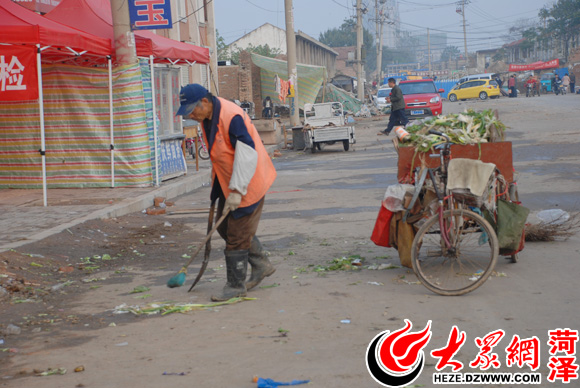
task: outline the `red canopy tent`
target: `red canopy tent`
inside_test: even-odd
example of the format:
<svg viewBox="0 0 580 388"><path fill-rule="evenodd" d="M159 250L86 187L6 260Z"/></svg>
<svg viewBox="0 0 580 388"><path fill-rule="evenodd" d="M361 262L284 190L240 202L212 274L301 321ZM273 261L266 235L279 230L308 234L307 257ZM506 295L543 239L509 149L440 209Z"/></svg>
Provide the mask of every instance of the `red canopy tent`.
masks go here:
<svg viewBox="0 0 580 388"><path fill-rule="evenodd" d="M40 45L43 50L43 62L60 61L72 58L76 58L80 55L87 55L105 57L111 54L111 40L106 37L98 37L45 18L9 0L0 0L0 34L2 43L11 44Z"/></svg>
<svg viewBox="0 0 580 388"><path fill-rule="evenodd" d="M8 99L39 100L40 118L41 147L39 151L42 158L42 166L44 206L47 206L46 159L44 107L42 88L42 74L41 63L50 63L72 61L79 64L110 61L112 46L110 39L92 35L47 19L9 0L0 0L0 34L1 38L0 53L5 54L7 58L11 58L11 65L16 63L20 70L14 73L18 76L20 71L24 72L36 66L36 85L30 85L30 90L34 90L34 94L10 94L16 90L2 91ZM18 85L12 85L14 89L27 89L29 85L23 85L24 80L21 76ZM24 50L36 51L36 64L34 64L34 55L28 56ZM25 64L21 63L19 57L23 60L27 58Z"/></svg>
<svg viewBox="0 0 580 388"><path fill-rule="evenodd" d="M114 43L114 35L110 0L62 0L60 4L51 11L45 17L55 21L101 37L108 38ZM209 49L181 42L158 35L149 31L134 31L137 56L144 57L154 56L155 62L167 62L175 64L181 61L191 64L196 63L209 64Z"/></svg>

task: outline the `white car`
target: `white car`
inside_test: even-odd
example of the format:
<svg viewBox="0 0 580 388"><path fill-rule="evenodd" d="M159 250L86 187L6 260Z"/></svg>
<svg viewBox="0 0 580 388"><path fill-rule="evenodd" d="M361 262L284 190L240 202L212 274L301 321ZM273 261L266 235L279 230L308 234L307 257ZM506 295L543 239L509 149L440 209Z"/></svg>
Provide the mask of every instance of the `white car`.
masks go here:
<svg viewBox="0 0 580 388"><path fill-rule="evenodd" d="M391 106L391 103L387 103L386 99L390 95L392 88L388 87L383 87L378 90L376 98L376 102L378 109L383 109Z"/></svg>

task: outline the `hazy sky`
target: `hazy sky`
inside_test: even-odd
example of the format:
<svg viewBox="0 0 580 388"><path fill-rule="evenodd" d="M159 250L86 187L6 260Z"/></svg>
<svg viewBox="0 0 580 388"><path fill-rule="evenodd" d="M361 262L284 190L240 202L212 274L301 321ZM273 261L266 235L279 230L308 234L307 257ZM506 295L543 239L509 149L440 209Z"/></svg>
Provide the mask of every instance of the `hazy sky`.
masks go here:
<svg viewBox="0 0 580 388"><path fill-rule="evenodd" d="M552 4L553 0L471 0L466 7L467 39L469 51L498 47L506 42L500 38L514 22L520 19L537 19L538 12L543 6ZM216 25L220 34L228 44L267 22L285 30L284 0L214 0ZM463 51L463 40L462 17L455 11L458 1L442 0L398 0L401 22L401 28L416 33L426 33L426 29L430 28L432 33L442 30L447 33L447 44L457 46ZM300 30L317 39L321 32L340 26L345 18L355 15L356 0L293 0L295 24L295 30ZM366 22L365 27L374 34L374 22ZM363 0L363 5L374 6L375 0Z"/></svg>

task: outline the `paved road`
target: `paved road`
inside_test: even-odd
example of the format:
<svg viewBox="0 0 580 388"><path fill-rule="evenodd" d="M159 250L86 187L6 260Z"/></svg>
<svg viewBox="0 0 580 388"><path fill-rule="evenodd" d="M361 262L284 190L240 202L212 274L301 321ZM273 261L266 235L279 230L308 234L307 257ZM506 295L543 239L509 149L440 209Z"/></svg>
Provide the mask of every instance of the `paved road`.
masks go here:
<svg viewBox="0 0 580 388"><path fill-rule="evenodd" d="M78 339L78 345L64 351L42 352L39 344L32 342L28 351L14 357L17 365L66 365L82 359L87 369L81 377L72 375L22 379L26 387L73 386L81 381L85 386L102 386L103 381L114 382L106 386L175 386L256 387L249 381L253 374L282 381L310 378L316 387L378 387L366 370L364 355L369 341L381 331L402 329L404 317L412 321L417 332L431 319L433 335L426 351L444 346L453 324L467 333L467 341L456 357L466 365L478 355L474 339L501 328L507 335L494 351L499 354L503 372L520 371L505 367L505 349L514 335L540 338L542 386L562 386L546 383L548 356L548 330L566 327L578 330L580 311L577 307L580 240L577 236L564 242L528 244L517 265L500 258L494 275L477 291L461 297L441 297L426 290L407 269L346 271L332 271L322 275L313 269L328 265L333 258L357 254L367 258L366 264L397 263L397 251L374 246L369 239L386 186L396 183L396 156L389 138L375 135L387 122L371 121L357 123L355 151L343 152L341 145L330 146L317 154L288 152L274 161L279 176L267 198L259 233L278 271L263 284L279 286L250 292L258 300L221 308L154 319L126 319L123 327L69 334ZM580 191L580 158L576 112L580 96L567 95L444 104L444 113L466 109L498 109L500 118L510 127L507 140L513 141L515 166L520 173L518 182L523 203L535 211L554 207L578 211L577 196ZM127 292L137 285L150 284L153 299L204 302L224 285L224 271L212 271L192 294L166 288L164 282L172 273L168 270L136 274L131 283L98 288L76 299L72 311L103 313L103 305L113 307L122 303L137 304ZM425 369L415 384L430 386L436 360L428 356ZM209 187L175 198L180 203L198 202L209 195ZM224 243L214 238L212 268L224 263L220 253ZM204 216L184 216L203 236L205 225ZM161 372L187 372L187 376L163 376ZM113 346L127 341L125 348Z"/></svg>

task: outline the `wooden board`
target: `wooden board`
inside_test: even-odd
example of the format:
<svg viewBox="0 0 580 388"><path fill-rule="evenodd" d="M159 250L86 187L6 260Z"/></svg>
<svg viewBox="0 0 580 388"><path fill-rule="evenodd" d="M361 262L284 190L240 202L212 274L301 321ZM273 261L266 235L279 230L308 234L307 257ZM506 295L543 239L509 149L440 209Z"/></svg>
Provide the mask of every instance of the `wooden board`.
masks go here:
<svg viewBox="0 0 580 388"><path fill-rule="evenodd" d="M480 148L476 145L451 145L451 157L455 158L480 159L484 162L495 164L508 183L513 181L514 171L513 167L512 146L512 142L497 142L493 143L481 143L481 159L480 157ZM411 169L412 160L415 153L415 147L399 147L398 152L398 174L397 176L399 181L403 178L408 175ZM440 158L430 158L427 153L417 153L413 164L413 168L420 167L423 159L428 168L433 168L438 167L440 163ZM440 150L436 150L437 155Z"/></svg>

